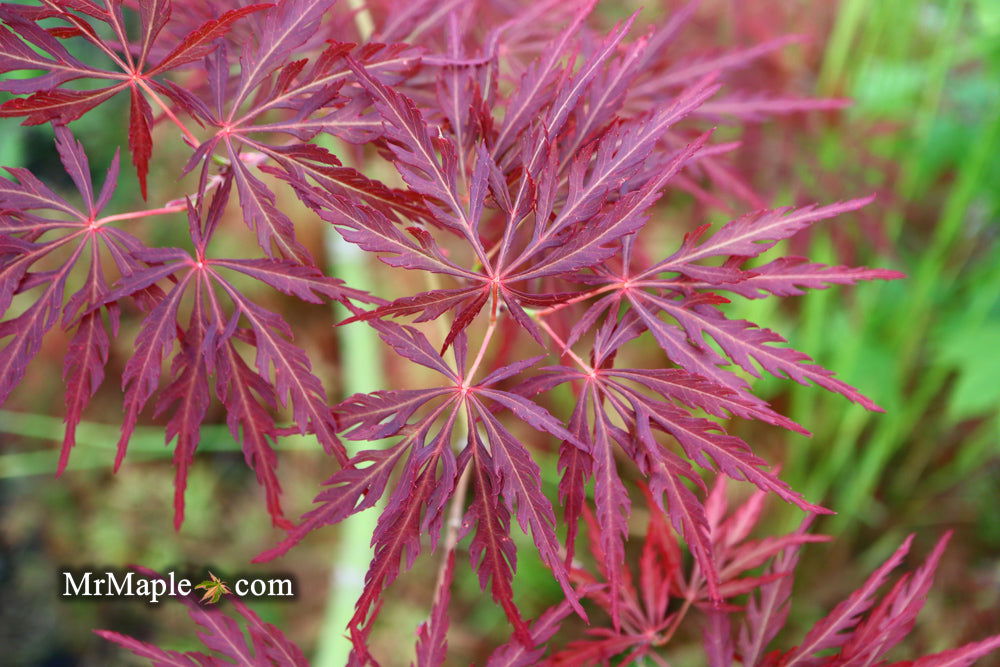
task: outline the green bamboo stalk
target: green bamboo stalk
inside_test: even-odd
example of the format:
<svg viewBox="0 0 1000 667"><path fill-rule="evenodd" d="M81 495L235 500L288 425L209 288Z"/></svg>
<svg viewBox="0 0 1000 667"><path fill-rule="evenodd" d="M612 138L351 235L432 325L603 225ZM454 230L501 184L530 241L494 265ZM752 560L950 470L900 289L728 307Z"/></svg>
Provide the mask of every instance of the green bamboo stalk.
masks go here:
<svg viewBox="0 0 1000 667"><path fill-rule="evenodd" d="M338 535L340 539L331 568L328 597L313 663L314 667L340 667L346 663L352 646L344 631L354 612L354 603L363 590L364 576L372 554L370 542L376 526L381 503L343 521L339 526ZM362 322L338 328L337 332L341 354L341 372L345 394L366 393L385 387L385 373L383 367L379 340L373 329ZM325 233L325 242L333 274L355 288L371 291L374 281L365 253L355 246L347 243L330 226ZM371 448L382 447L381 441L365 445Z"/></svg>
<svg viewBox="0 0 1000 667"><path fill-rule="evenodd" d="M354 606L363 589L365 572L372 556L371 540L375 530L382 502L373 507L352 516L339 525L340 541L331 567L328 596L313 662L316 667L340 667L347 662L352 645L344 632L354 612ZM344 393L348 395L384 388L386 379L381 356L380 342L374 331L364 323L355 323L337 329L341 353L341 369ZM375 281L364 252L357 247L344 241L331 225L325 229L324 238L332 273L353 287L371 292ZM355 22L362 40L367 39L374 31L373 19L361 0L349 0L349 5L355 12ZM369 447L381 447L383 442L369 443Z"/></svg>

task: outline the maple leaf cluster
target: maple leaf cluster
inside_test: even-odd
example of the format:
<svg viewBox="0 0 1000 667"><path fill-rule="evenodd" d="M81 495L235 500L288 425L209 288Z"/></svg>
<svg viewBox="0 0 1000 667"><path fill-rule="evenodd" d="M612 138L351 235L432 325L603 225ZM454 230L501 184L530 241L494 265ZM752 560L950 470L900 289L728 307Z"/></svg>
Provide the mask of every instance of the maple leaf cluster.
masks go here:
<svg viewBox="0 0 1000 667"><path fill-rule="evenodd" d="M721 422L738 417L808 433L751 392L750 379L765 373L825 388L875 411L875 403L763 327L725 315L729 299L779 297L866 280L899 278L894 271L814 264L800 257L759 258L780 242L824 220L857 210L872 199L755 210L712 230L707 224L687 229L665 258L643 232L663 225L654 205L679 193L705 207L762 202L727 160L738 142L712 142L713 125L844 106L844 101L774 98L730 88L730 75L794 41L786 37L727 53L679 53L671 48L698 3L689 1L661 25L640 32L634 14L606 31L594 27L594 2L372 2L361 10L332 0L290 0L237 6L205 0L46 0L0 6L0 72L27 70L36 75L0 82L14 97L0 106L0 116L54 125L58 155L80 193L76 204L59 196L25 169L10 168L0 187L0 402L20 383L45 334L57 325L72 333L65 360L66 430L58 471L63 471L75 442L75 429L101 384L123 312L143 314L122 378L123 415L116 470L147 404L164 419L176 469L175 525L182 525L187 475L214 400L264 490L268 513L288 537L255 560L277 558L314 530L384 502L372 541L375 553L350 627L353 664L374 664L368 641L387 587L425 551L445 554L435 604L417 639L419 665L445 661L449 592L463 539L472 568L511 622L519 665L570 611L586 618L585 598L607 609L614 630L552 656L645 655L671 621L671 595L709 609L707 644L715 664L729 664L729 597L756 592L779 606L788 594L779 576L737 577L770 559L787 571L804 534L741 546L755 510L727 525L704 480L715 474L756 485L760 495L773 494L811 514L829 512L799 495ZM353 314L339 325L372 327L391 353L429 371L427 385L352 395L334 406L288 321L261 305L251 282L308 303L340 302ZM120 173L116 156L98 193L84 150L67 125L120 94L129 97L128 146L142 198L160 190L149 178L156 137L178 132L189 149L190 196L151 209L106 213ZM925 593L923 573L858 626L871 592L796 649L765 664L818 664L808 655L835 646L867 660L910 622L909 603ZM329 275L297 232L306 224L328 229L408 277L406 294L371 295ZM308 512L295 524L283 512L274 443L291 432L315 436L336 468ZM513 521L529 536L567 598L560 610L529 625L515 604ZM644 599L637 598L624 560L632 498L628 476L642 476L656 522L643 553ZM534 443L558 444L560 517L544 492ZM220 257L232 200L257 250L252 257ZM775 622L751 597L742 655L757 656ZM578 524L586 519L603 583L585 578L573 563ZM148 230L163 215L187 222L185 247L150 246ZM255 660L282 645L242 606L236 608L250 622ZM661 351L641 367L616 363L647 333ZM690 580L678 584L679 550L668 523L695 557ZM105 635L154 660L188 661L113 634ZM232 635L234 622L197 608L196 621ZM104 65L83 63L71 47L80 41L104 55ZM293 194L311 213L292 218L280 201ZM380 181L350 162L392 168ZM559 411L558 391L575 397L569 413Z"/></svg>
<svg viewBox="0 0 1000 667"><path fill-rule="evenodd" d="M786 650L766 650L784 626L790 612L793 577L803 544L827 541L829 537L807 533L814 516L807 517L796 531L785 536L748 539L762 514L767 493L759 490L730 512L727 506L725 478L719 478L707 499L712 551L718 563L725 605L713 604L704 573L696 562L686 567L679 545L665 515L650 502L649 524L639 559L636 580L627 569L622 584L613 588L603 567L599 577L580 569L572 574L583 594L605 610L620 607L621 623L611 628L589 628L586 638L572 641L543 660L543 644L572 610L565 604L548 609L531 627L534 646L512 641L494 651L487 666L566 665L604 665L617 656L616 664L627 665L644 658L656 665L668 665L661 652L693 609L699 611L706 666L727 667L737 664L764 667L874 665L889 667L929 667L969 665L1000 647L1000 635L914 660L888 662L885 655L909 634L925 601L937 566L952 533L944 534L920 568L897 579L880 600L876 594L907 555L914 536L910 536L864 583L810 628L798 645ZM592 553L600 554L601 530L588 511ZM727 600L748 594L747 603L740 607Z"/></svg>

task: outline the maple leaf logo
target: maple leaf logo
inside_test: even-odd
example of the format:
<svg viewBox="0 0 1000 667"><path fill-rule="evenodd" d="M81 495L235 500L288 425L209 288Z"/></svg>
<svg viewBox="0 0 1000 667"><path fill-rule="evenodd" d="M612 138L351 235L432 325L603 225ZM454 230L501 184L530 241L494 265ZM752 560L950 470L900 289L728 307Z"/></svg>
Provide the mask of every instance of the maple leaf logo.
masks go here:
<svg viewBox="0 0 1000 667"><path fill-rule="evenodd" d="M205 580L195 586L195 589L205 589L205 593L200 600L202 603L215 604L219 601L224 594L232 594L232 592L225 582L209 571L210 580Z"/></svg>

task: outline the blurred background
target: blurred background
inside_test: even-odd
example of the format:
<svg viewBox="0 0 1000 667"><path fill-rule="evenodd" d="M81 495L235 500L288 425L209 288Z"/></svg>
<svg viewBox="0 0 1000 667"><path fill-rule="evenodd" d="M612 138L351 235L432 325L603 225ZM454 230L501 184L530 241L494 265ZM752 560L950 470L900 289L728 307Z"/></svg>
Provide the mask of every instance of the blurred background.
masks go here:
<svg viewBox="0 0 1000 667"><path fill-rule="evenodd" d="M1000 7L998 0L754 0L704 0L683 41L736 49L790 32L808 40L766 57L753 70L763 91L855 99L849 110L800 114L745 126L737 162L743 176L776 203L838 200L877 191L879 199L856 217L839 219L792 243L793 252L829 263L867 264L905 271L908 280L818 291L788 299L732 303L727 313L767 325L887 409L875 415L821 390L775 380L758 381L755 389L815 434L808 439L745 423L731 426L771 461L783 461L783 477L808 498L839 511L816 526L836 540L805 548L796 583L788 642L849 592L912 531L917 533L915 552L922 557L945 529L957 531L916 630L896 657L943 649L1000 631L1000 204ZM358 582L367 566L365 522L319 531L275 564L250 567L247 559L276 541L252 473L224 428L206 427L187 491L187 520L179 533L171 525L173 470L160 423L148 418L133 440L122 472L111 474L121 397L117 384L138 322L132 317L115 343L104 386L89 408L68 471L58 480L53 476L62 434L61 362L68 340L58 329L52 331L26 379L0 413L0 662L13 665L120 665L139 663L90 633L93 628L113 629L178 649L196 649L193 627L179 605L59 600L56 573L66 567L142 565L153 568L208 568L217 573L288 572L297 578L299 596L292 602L261 601L252 606L325 665L344 664L335 629L354 599L331 582ZM363 339L337 338L327 308L274 301L271 307L284 309L333 397L380 388L383 377L406 375ZM387 665L408 664L415 627L426 617L437 559L422 559L392 587L374 640ZM466 570L458 573L452 610L451 649L453 664L482 663L492 647L506 640L507 624ZM13 119L0 119L0 164L27 167L48 184L70 190L47 127L23 128ZM280 472L289 515L303 512L332 467L319 450L295 439L282 444ZM124 105L74 123L99 181L117 146L126 144L124 127L105 120L126 117ZM548 573L528 548L519 550L518 603L532 617L561 598ZM336 274L388 296L396 289L382 269L331 252ZM178 142L159 141L150 182L187 159ZM673 665L698 664L698 636L680 634L665 652ZM772 502L763 531L787 530L801 518L791 509ZM141 207L136 185L127 169L112 208ZM155 222L159 242L171 246L182 218L163 218ZM555 453L538 452L549 486L555 496ZM605 2L598 18L610 24L629 8ZM667 2L648 11L643 20L655 20L681 3ZM319 229L302 228L306 244L321 245ZM153 193L151 203L181 195L180 191ZM582 629L569 622L556 645ZM638 536L646 524L640 511L632 523Z"/></svg>

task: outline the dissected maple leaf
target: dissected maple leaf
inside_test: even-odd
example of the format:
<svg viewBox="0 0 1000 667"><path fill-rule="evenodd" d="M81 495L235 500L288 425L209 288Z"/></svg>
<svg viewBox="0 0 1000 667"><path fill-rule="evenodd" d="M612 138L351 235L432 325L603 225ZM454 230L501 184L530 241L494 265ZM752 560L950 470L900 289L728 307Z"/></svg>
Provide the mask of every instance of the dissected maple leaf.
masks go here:
<svg viewBox="0 0 1000 667"><path fill-rule="evenodd" d="M438 542L445 507L466 467L470 468L474 496L463 521L467 529L475 529L469 554L484 589L488 586L525 642L531 637L514 603L511 585L516 561L509 526L513 516L535 539L539 554L571 600L575 599L555 533L555 515L549 502L540 491L540 471L525 448L493 414L498 409L507 409L536 430L572 440L576 438L543 408L517 395L491 387L538 360L533 358L495 371L478 382L472 382L465 365L464 338L458 345L454 369L415 328L377 321L373 323L383 340L401 355L442 375L448 383L444 387L402 391L381 391L353 396L338 407L340 426L349 440L367 440L402 435L402 440L387 449L360 452L326 482L327 489L314 500L321 505L308 513L283 543L254 559L262 562L281 555L316 527L337 522L374 504L384 494L393 471L402 463L399 480L390 495L373 537L375 554L351 627L357 655L366 656L365 641L378 608L377 599L405 564L408 568L422 549L420 535L429 532L432 549ZM452 451L452 441L465 442L457 457ZM466 433L457 432L456 425L460 419L468 424Z"/></svg>
<svg viewBox="0 0 1000 667"><path fill-rule="evenodd" d="M757 667L888 665L883 656L908 635L924 602L950 534L943 535L921 568L900 578L878 602L875 596L909 549L912 535L857 590L812 627L800 645L786 651L765 652L788 618L794 573L802 545L829 539L807 533L813 517L808 517L794 533L785 536L748 539L758 521L767 494L757 491L732 512L727 512L726 484L715 485L707 502L713 556L719 567L725 604L711 603L699 563L686 567L673 532L647 489L645 496L651 516L638 562L638 580L634 582L628 569L618 587L609 584L603 563L601 527L587 511L591 548L601 574L599 578L580 568L573 573L588 598L611 614L616 604L620 609L620 622L609 628L591 627L587 638L575 640L546 658L542 664L571 665L631 664L642 658L663 665L676 629L691 609L698 608L704 619L702 635L706 664L722 667L738 664ZM897 667L913 665L971 665L974 661L1000 647L1000 635L912 661L890 663ZM519 661L525 654L540 662L542 651L531 652L510 643L496 652L492 664L537 664ZM543 616L551 619L539 641L552 634L567 614L555 607ZM741 615L744 619L734 637L734 623ZM734 602L749 593L745 608ZM767 564L760 574L743 575Z"/></svg>
<svg viewBox="0 0 1000 667"><path fill-rule="evenodd" d="M49 122L67 124L126 90L130 96L129 145L143 197L147 194L148 165L152 149L152 110L148 98L163 106L160 94L184 105L184 98L178 98L169 87L155 77L202 58L210 52L236 21L274 5L258 4L233 9L193 29L155 64L149 62L150 50L171 16L170 0L139 2L139 38L133 46L128 40L120 3L108 2L105 8L87 13L75 3L56 0L46 0L43 4L53 10L52 16L68 24L74 34L94 46L112 61L114 67L110 72L85 65L71 55L52 34L38 26L21 5L6 4L0 10L0 18L14 29L20 37L50 57L40 55L0 26L0 72L54 68L54 76L46 74L3 86L3 90L30 95L9 100L0 106L0 117L25 117L23 124L31 125ZM108 87L84 91L63 88L61 84L83 78L115 82ZM103 39L88 19L104 23L119 41Z"/></svg>
<svg viewBox="0 0 1000 667"><path fill-rule="evenodd" d="M275 472L277 461L271 445L279 430L270 411L278 405L289 405L299 432L314 432L326 451L345 464L348 457L336 434L337 428L321 382L313 373L307 355L292 343L293 331L282 317L254 303L225 276L226 271L242 274L305 301L367 299L364 293L354 290L306 265L284 260L217 260L204 254L209 238L198 230L214 230L222 207L213 207L203 222L189 200L188 205L189 226L198 240L194 256L176 248L139 252L136 257L150 266L130 273L103 297L108 304L170 278L172 285L143 321L134 352L123 373L126 411L115 466L120 465L142 409L159 384L162 361L180 333L181 351L172 365L174 380L157 409L164 413L172 403L175 415L167 431L167 441L178 433L178 493L182 494L186 472L198 440L198 428L206 413L208 376L215 374L215 393L227 409L227 421L233 438L242 442L247 463L253 467L267 494L268 509L277 525L286 525L279 500L280 488ZM178 309L189 293L193 303L187 329L178 324ZM245 345L254 350L254 369L245 362L239 348ZM178 494L175 504L177 526L183 517L183 496ZM225 294L233 305L228 313L218 295Z"/></svg>
<svg viewBox="0 0 1000 667"><path fill-rule="evenodd" d="M785 652L774 651L749 664L789 667L796 665L883 665L886 653L909 634L926 599L936 568L951 536L950 532L942 536L922 566L912 573L904 574L876 604L876 593L886 583L891 572L898 567L909 550L914 536L908 536L896 551L868 577L864 584L838 605L808 631L799 645ZM915 661L890 663L898 667L906 665L970 665L979 658L1000 648L1000 635L966 645L966 646L922 657ZM768 629L762 634L753 630L753 621L761 629L775 626L773 621L761 620L761 614L785 603L787 592L786 588L764 606L753 607L748 615L748 626L741 638L760 637L753 645L757 657L777 630ZM781 565L790 571L794 566L794 559ZM762 592L762 604L767 593Z"/></svg>
<svg viewBox="0 0 1000 667"><path fill-rule="evenodd" d="M116 187L118 171L117 153L109 169L102 189L96 195L91 179L89 162L83 148L66 128L56 128L56 147L61 161L83 200L82 210L61 198L24 168L7 168L7 172L18 181L0 180L0 242L3 246L0 262L0 310L6 318L19 294L39 292L28 308L0 322L0 338L9 338L0 353L0 402L4 402L24 376L27 366L37 354L45 334L57 324L74 331L65 360L63 377L66 383L66 429L57 472L63 472L76 439L75 434L85 408L102 383L109 354L110 339L108 328L116 334L121 313L117 304L104 302L108 257L117 272L126 273L143 269L145 265L132 254L143 246L132 234L108 224L110 216L101 216Z"/></svg>
<svg viewBox="0 0 1000 667"><path fill-rule="evenodd" d="M700 556L691 566L686 566L674 531L650 488L643 488L650 517L638 562L638 579L626 567L616 572L608 563L602 525L588 508L583 512L587 520L591 550L601 577L596 577L578 567L573 571L574 579L589 592L587 597L607 611L613 623L611 628L596 627L588 630L588 638L574 641L550 657L551 664L602 664L617 655L627 655L623 665L646 656L656 659L657 647L667 644L690 609L697 606L706 615L715 631L706 636L706 654L732 654L730 638L721 632L729 623L727 614L733 612L733 599L781 578L771 575L745 576L751 571L780 554L808 542L826 541L826 537L807 535L803 531L776 538L748 539L760 517L766 492L758 491L731 513L727 513L725 478L720 478L707 499L704 529L706 544L701 547L687 539L688 547L697 557L699 548L704 548L717 582L711 581Z"/></svg>

